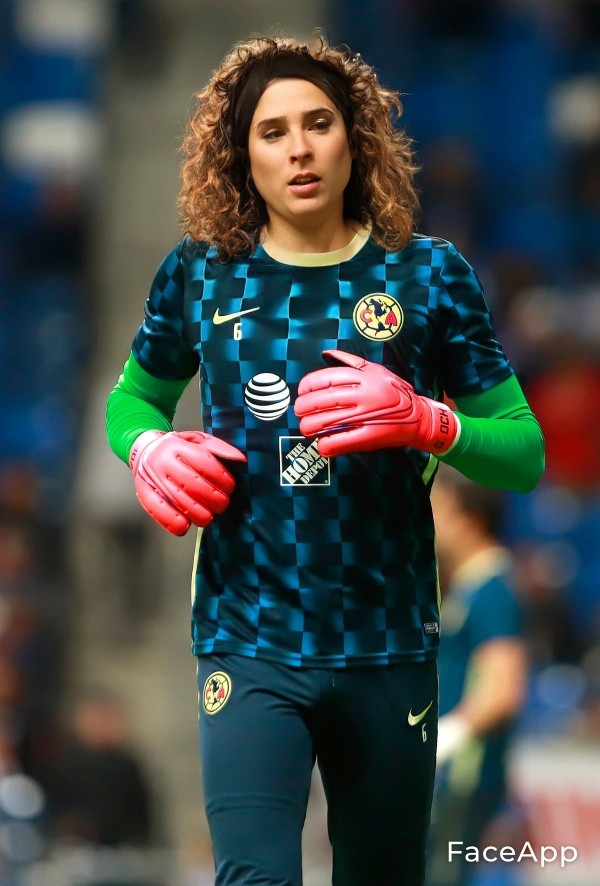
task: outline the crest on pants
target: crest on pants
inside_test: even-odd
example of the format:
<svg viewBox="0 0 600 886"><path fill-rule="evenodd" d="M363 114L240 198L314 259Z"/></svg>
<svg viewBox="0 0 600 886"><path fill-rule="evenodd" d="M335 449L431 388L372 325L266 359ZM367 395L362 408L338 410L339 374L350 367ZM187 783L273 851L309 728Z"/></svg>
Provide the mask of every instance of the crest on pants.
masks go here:
<svg viewBox="0 0 600 886"><path fill-rule="evenodd" d="M206 680L204 685L202 701L204 712L209 715L213 715L219 712L227 702L231 693L231 679L225 672L217 671L211 674Z"/></svg>

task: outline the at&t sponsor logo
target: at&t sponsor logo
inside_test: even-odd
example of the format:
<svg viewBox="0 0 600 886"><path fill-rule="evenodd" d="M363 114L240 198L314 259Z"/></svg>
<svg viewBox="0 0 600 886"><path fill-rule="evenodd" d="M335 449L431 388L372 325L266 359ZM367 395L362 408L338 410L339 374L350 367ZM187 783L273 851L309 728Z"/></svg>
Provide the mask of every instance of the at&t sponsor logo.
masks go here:
<svg viewBox="0 0 600 886"><path fill-rule="evenodd" d="M244 395L245 403L250 411L255 417L265 421L273 420L283 415L286 411L291 401L290 391L285 381L273 373L263 372L254 376L247 384Z"/></svg>

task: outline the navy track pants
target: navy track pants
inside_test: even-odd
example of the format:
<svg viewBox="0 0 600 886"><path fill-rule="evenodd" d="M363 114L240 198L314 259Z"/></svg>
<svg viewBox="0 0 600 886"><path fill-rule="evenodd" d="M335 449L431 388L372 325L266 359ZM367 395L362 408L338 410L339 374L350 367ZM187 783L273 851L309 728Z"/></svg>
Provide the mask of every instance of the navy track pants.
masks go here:
<svg viewBox="0 0 600 886"><path fill-rule="evenodd" d="M319 765L327 800L329 837L333 853L332 883L336 886L420 886L424 880L426 844L434 780L438 699L436 662L412 663L340 669L293 668L267 661L227 654L198 657L201 764L205 805L215 860L217 885L302 886L301 839L314 763Z"/></svg>

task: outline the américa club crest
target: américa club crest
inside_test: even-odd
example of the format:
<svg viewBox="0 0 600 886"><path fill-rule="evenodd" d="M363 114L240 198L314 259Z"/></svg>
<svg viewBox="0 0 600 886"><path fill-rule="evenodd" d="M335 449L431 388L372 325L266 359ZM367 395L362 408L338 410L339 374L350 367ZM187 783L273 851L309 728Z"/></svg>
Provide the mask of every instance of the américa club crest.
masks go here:
<svg viewBox="0 0 600 886"><path fill-rule="evenodd" d="M215 671L206 680L204 684L202 702L205 713L209 715L213 715L220 711L229 699L231 691L231 679L227 673L220 671Z"/></svg>
<svg viewBox="0 0 600 886"><path fill-rule="evenodd" d="M357 302L353 314L353 322L358 331L365 337L373 341L388 341L398 334L404 323L404 314L401 306L396 299L385 293L371 293L366 295Z"/></svg>

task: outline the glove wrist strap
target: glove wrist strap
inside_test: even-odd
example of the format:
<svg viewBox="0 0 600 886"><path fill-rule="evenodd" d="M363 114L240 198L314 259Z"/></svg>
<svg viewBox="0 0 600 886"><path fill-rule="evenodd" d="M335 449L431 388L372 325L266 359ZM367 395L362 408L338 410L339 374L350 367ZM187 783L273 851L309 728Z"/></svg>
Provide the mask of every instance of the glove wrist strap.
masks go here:
<svg viewBox="0 0 600 886"><path fill-rule="evenodd" d="M431 430L429 451L436 455L444 454L450 451L455 445L460 435L460 423L455 413L447 406L436 401L431 400L427 398L422 399L426 399L431 412Z"/></svg>
<svg viewBox="0 0 600 886"><path fill-rule="evenodd" d="M129 465L134 474L137 472L141 456L146 447L155 440L164 435L165 431L149 430L141 433L135 440L130 452L129 459Z"/></svg>

